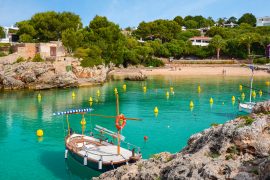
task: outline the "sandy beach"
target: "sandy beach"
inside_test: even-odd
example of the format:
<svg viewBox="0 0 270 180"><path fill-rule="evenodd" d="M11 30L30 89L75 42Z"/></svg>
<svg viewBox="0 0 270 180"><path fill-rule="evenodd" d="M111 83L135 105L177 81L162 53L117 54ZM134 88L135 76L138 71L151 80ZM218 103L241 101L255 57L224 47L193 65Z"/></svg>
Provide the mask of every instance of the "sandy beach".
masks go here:
<svg viewBox="0 0 270 180"><path fill-rule="evenodd" d="M183 66L156 68L147 68L119 69L112 71L114 72L109 73L114 76L126 76L133 75L139 73L141 73L147 76L166 76L164 75L173 76L244 76L250 76L251 74L251 70L247 67L242 67L239 65L228 65L224 66L216 65L190 65L186 66L182 65ZM259 76L270 77L270 73L264 70L255 70L254 72L254 76Z"/></svg>

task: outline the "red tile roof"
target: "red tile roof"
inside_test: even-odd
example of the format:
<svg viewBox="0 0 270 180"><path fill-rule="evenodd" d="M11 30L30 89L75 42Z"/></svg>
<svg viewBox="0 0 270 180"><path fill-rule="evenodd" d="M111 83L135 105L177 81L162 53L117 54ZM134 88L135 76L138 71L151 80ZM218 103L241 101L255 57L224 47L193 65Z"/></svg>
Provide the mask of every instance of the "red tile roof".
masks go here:
<svg viewBox="0 0 270 180"><path fill-rule="evenodd" d="M195 36L191 38L189 39L191 40L210 40L213 38L202 36Z"/></svg>

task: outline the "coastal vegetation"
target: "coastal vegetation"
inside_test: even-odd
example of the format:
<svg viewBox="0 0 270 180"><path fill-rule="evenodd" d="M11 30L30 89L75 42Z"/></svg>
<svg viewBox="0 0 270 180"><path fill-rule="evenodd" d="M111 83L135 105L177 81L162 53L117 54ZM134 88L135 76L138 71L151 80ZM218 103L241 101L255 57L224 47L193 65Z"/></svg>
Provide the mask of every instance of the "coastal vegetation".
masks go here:
<svg viewBox="0 0 270 180"><path fill-rule="evenodd" d="M2 26L0 26L0 38L3 38L5 35L4 30Z"/></svg>
<svg viewBox="0 0 270 180"><path fill-rule="evenodd" d="M254 15L247 13L238 19L236 17L224 18L219 18L216 22L210 17L206 18L202 16L187 16L183 18L180 15L171 20L160 19L149 22L141 22L136 30L129 27L123 30L116 24L101 16L95 16L87 26L83 27L80 17L74 13L66 12L59 13L51 11L48 12L38 13L32 16L31 19L16 23L20 30L17 33L21 42L44 42L61 40L70 54L81 59L82 66L87 67L104 63L107 64L111 62L115 64L124 66L141 64L145 66L162 66L164 63L159 58L190 59L210 59L214 58L237 59L246 59L255 54L256 55L264 56L265 48L270 42L270 27L255 27L256 19ZM212 38L209 46L204 47L198 46L193 46L189 40L193 36L202 36L199 28L203 28L207 29L205 36ZM225 24L235 23L235 28L225 27ZM257 62L261 64L269 61L261 59ZM184 26L187 30L182 30Z"/></svg>

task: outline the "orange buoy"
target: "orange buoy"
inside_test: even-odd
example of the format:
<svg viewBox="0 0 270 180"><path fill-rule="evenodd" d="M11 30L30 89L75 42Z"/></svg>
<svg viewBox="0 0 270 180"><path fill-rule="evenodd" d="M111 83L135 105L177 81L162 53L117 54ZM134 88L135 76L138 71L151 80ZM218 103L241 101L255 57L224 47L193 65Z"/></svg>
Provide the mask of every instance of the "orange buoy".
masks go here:
<svg viewBox="0 0 270 180"><path fill-rule="evenodd" d="M123 114L119 114L121 115L116 116L116 119L115 124L117 129L120 130L121 130L125 127L126 123L126 119L124 115Z"/></svg>

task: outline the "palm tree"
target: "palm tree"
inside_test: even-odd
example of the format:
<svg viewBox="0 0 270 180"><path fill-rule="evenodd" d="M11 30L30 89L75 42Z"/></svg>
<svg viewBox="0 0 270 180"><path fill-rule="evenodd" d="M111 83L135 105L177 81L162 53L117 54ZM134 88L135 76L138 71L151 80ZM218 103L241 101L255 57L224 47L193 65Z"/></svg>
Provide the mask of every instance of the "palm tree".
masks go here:
<svg viewBox="0 0 270 180"><path fill-rule="evenodd" d="M258 42L259 42L259 35L256 33L246 33L242 35L241 35L239 39L239 43L245 45L247 48L248 55L252 54L251 53L251 47L253 43Z"/></svg>
<svg viewBox="0 0 270 180"><path fill-rule="evenodd" d="M214 48L215 48L217 56L217 59L221 58L220 57L220 53L221 49L225 48L227 43L226 42L220 35L215 35L210 42L210 43L209 45Z"/></svg>

